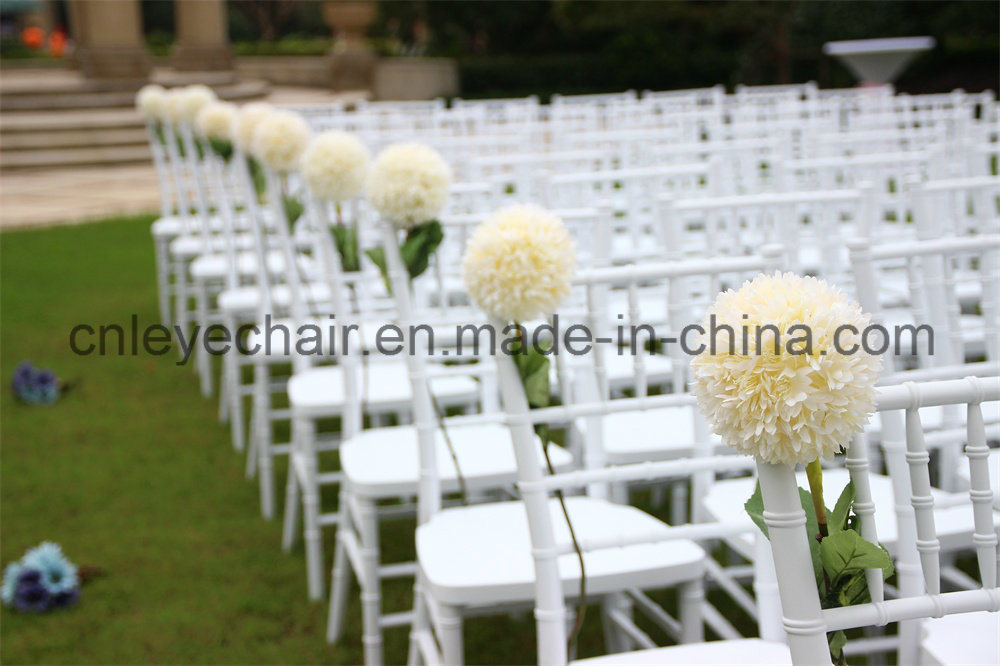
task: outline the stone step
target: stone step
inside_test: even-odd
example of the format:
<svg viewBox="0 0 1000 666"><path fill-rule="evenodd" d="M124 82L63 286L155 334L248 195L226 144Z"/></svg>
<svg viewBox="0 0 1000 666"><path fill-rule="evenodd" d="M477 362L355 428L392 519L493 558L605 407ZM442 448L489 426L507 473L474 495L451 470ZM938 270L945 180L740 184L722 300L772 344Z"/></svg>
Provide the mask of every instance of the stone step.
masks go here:
<svg viewBox="0 0 1000 666"><path fill-rule="evenodd" d="M12 87L9 83L0 94L0 110L5 112L12 111L115 108L126 108L134 105L135 94L133 90L119 91L95 91L86 86L54 90L47 88L32 92L26 86L14 93L9 93L5 90ZM218 86L215 90L220 98L228 100L241 100L254 99L266 95L269 89L267 82L250 80L228 85Z"/></svg>
<svg viewBox="0 0 1000 666"><path fill-rule="evenodd" d="M6 171L58 167L144 163L151 161L148 145L130 146L88 147L7 152L0 153L0 170Z"/></svg>
<svg viewBox="0 0 1000 666"><path fill-rule="evenodd" d="M29 150L86 147L100 147L130 145L145 145L149 139L145 129L140 126L132 128L101 128L85 129L66 127L56 131L32 132L20 132L3 135L0 141L0 150L4 153Z"/></svg>
<svg viewBox="0 0 1000 666"><path fill-rule="evenodd" d="M0 135L5 136L19 133L68 131L125 128L141 128L145 125L140 114L131 108L117 109L50 111L31 111L5 112L0 119Z"/></svg>

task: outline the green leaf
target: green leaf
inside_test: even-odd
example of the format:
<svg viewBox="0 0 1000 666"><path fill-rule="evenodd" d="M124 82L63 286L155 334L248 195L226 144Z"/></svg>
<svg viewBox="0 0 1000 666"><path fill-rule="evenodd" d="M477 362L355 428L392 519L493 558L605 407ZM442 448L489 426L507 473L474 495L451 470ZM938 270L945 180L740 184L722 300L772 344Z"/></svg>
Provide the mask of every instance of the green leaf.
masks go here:
<svg viewBox="0 0 1000 666"><path fill-rule="evenodd" d="M354 225L338 225L331 228L336 247L341 259L341 267L344 272L358 272L360 268L359 248L357 232L357 227Z"/></svg>
<svg viewBox="0 0 1000 666"><path fill-rule="evenodd" d="M430 258L442 241L444 236L441 223L436 220L411 228L407 233L406 238L400 248L400 253L408 274L411 280L425 272L429 265ZM393 293L388 275L387 265L383 248L376 247L365 250L365 253L379 269L389 293Z"/></svg>
<svg viewBox="0 0 1000 666"><path fill-rule="evenodd" d="M207 140L212 151L223 159L224 161L229 162L233 153L233 146L231 142L223 139L211 138Z"/></svg>
<svg viewBox="0 0 1000 666"><path fill-rule="evenodd" d="M388 294L393 294L391 282L389 278L385 253L383 247L374 247L365 250L365 255L378 267Z"/></svg>
<svg viewBox="0 0 1000 666"><path fill-rule="evenodd" d="M855 497L855 489L852 481L849 481L843 490L832 512L827 510L828 518L828 529L831 534L847 529L848 521Z"/></svg>
<svg viewBox="0 0 1000 666"><path fill-rule="evenodd" d="M439 221L434 220L425 224L413 227L408 230L406 238L400 249L403 260L411 279L418 277L428 268L430 258L442 241L444 237L443 229Z"/></svg>
<svg viewBox="0 0 1000 666"><path fill-rule="evenodd" d="M258 162L252 157L247 157L248 166L255 191L259 199L262 197L266 190L266 179L262 168Z"/></svg>
<svg viewBox="0 0 1000 666"><path fill-rule="evenodd" d="M840 607L845 607L870 601L870 595L868 589L866 576L863 570L853 571L851 575L845 578L845 582L838 587L837 592L837 602Z"/></svg>
<svg viewBox="0 0 1000 666"><path fill-rule="evenodd" d="M820 543L820 553L823 569L834 587L841 576L850 572L873 568L880 568L884 573L887 569L891 570L892 563L886 550L861 538L859 534L852 530L845 530L835 534L831 534Z"/></svg>
<svg viewBox="0 0 1000 666"><path fill-rule="evenodd" d="M846 634L842 631L836 631L831 634L829 638L829 647L831 655L836 663L842 663L843 651L847 641Z"/></svg>
<svg viewBox="0 0 1000 666"><path fill-rule="evenodd" d="M763 533L765 537L769 538L769 531L763 517L764 508L760 484L758 480L754 492L744 505L745 510L751 519Z"/></svg>
<svg viewBox="0 0 1000 666"><path fill-rule="evenodd" d="M550 403L550 377L549 373L550 361L549 357L544 353L548 348L544 342L538 347L531 345L523 346L519 343L512 345L513 357L523 384L529 405L533 408L547 407Z"/></svg>
<svg viewBox="0 0 1000 666"><path fill-rule="evenodd" d="M304 211L304 203L295 197L290 195L282 195L282 202L287 221L290 225L295 223L300 218Z"/></svg>

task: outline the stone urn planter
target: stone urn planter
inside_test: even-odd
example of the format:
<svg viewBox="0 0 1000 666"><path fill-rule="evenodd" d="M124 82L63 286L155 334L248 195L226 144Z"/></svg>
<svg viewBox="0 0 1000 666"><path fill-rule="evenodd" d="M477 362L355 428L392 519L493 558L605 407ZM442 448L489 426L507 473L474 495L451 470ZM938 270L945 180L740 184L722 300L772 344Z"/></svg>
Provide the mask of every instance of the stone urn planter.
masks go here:
<svg viewBox="0 0 1000 666"><path fill-rule="evenodd" d="M375 20L377 9L376 2L369 0L329 0L323 3L322 12L325 23L332 29L337 38L330 52L330 78L332 87L337 90L371 90L377 57L366 41L367 30Z"/></svg>

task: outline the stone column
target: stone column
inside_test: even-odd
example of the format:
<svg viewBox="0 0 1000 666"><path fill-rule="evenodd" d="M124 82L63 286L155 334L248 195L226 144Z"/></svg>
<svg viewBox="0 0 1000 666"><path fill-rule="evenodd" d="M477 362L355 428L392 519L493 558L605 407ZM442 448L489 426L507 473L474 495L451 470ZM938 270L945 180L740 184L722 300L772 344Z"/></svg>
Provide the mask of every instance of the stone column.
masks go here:
<svg viewBox="0 0 1000 666"><path fill-rule="evenodd" d="M150 60L145 45L142 29L141 12L139 0L79 0L70 4L71 33L76 43L75 58L84 76L95 79L145 80L150 70Z"/></svg>
<svg viewBox="0 0 1000 666"><path fill-rule="evenodd" d="M175 9L177 40L173 48L172 58L174 69L188 71L231 70L233 65L232 53L229 45L226 8L224 0L174 0Z"/></svg>
<svg viewBox="0 0 1000 666"><path fill-rule="evenodd" d="M366 41L367 30L374 21L377 9L376 3L370 0L328 0L323 3L323 15L325 23L333 30L337 40L330 53L331 67L331 86L337 90L370 90L373 84L374 72L377 57Z"/></svg>

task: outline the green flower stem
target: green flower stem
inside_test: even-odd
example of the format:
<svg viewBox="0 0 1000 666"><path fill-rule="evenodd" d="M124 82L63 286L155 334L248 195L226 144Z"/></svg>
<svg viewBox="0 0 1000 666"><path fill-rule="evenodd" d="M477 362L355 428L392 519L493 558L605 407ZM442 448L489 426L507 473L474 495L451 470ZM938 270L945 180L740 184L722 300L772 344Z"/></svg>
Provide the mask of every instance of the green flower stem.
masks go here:
<svg viewBox="0 0 1000 666"><path fill-rule="evenodd" d="M806 466L806 472L812 498L813 505L816 516L819 533L818 538L821 540L829 535L828 531L826 511L823 496L822 470L820 460L818 458Z"/></svg>

